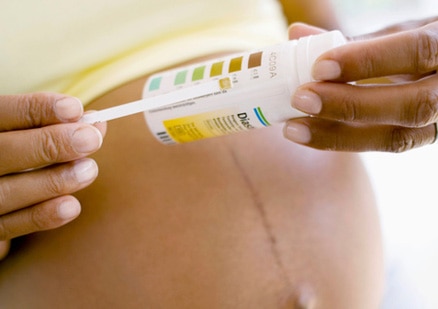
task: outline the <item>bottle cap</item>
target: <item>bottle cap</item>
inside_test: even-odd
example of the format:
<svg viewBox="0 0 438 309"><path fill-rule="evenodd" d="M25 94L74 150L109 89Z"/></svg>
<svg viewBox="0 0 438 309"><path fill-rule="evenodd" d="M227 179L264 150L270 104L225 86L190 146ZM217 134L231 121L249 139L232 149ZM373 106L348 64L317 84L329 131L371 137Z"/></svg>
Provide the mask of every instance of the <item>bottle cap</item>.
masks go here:
<svg viewBox="0 0 438 309"><path fill-rule="evenodd" d="M327 51L334 48L345 44L347 40L340 31L336 30L316 35L307 36L299 39L296 48L296 65L300 84L302 84L314 81L311 74L313 65L317 58Z"/></svg>

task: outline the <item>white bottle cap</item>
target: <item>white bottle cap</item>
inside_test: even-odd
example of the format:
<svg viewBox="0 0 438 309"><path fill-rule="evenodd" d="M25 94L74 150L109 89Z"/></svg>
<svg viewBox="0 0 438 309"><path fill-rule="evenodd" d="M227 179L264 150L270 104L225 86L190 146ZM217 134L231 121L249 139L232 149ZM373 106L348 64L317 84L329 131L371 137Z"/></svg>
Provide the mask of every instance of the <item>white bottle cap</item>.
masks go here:
<svg viewBox="0 0 438 309"><path fill-rule="evenodd" d="M345 44L347 41L346 39L340 31L332 31L321 34L304 37L299 39L297 44L296 55L296 65L300 84L308 83L315 80L312 77L312 69L313 65L317 58L327 51L334 48Z"/></svg>

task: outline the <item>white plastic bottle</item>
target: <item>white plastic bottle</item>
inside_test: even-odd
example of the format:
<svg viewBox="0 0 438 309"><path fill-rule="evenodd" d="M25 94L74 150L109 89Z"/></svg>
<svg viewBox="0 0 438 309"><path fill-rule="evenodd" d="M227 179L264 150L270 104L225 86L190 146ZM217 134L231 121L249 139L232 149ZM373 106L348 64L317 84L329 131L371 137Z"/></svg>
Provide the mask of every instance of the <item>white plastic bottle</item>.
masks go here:
<svg viewBox="0 0 438 309"><path fill-rule="evenodd" d="M158 140L165 144L185 143L211 137L215 137L268 126L272 124L284 122L289 119L302 116L302 113L292 108L290 103L292 95L299 85L312 81L311 70L313 63L323 52L346 43L345 38L338 30L321 34L305 37L255 51L232 55L226 57L158 73L150 77L145 85L143 93L144 98L171 91L213 79L228 77L233 81L233 88L209 94L193 99L145 112L146 121L152 132Z"/></svg>

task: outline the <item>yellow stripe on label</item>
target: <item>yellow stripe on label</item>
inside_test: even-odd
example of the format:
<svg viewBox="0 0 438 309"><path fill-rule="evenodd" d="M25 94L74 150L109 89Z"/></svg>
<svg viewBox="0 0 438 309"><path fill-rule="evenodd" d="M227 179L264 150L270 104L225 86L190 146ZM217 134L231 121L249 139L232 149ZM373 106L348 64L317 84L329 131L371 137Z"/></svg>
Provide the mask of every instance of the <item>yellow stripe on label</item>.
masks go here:
<svg viewBox="0 0 438 309"><path fill-rule="evenodd" d="M170 136L178 143L184 143L212 137L225 135L238 132L245 131L252 128L243 123L240 114L236 114L229 110L224 110L220 111L210 112L190 116L167 120L163 121L163 124Z"/></svg>

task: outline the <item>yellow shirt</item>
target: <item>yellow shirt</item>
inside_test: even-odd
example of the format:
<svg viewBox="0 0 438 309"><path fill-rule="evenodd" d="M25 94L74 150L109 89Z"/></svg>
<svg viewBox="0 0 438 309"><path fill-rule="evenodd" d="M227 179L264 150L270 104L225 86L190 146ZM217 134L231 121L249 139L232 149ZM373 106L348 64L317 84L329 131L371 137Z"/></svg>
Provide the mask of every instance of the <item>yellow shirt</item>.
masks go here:
<svg viewBox="0 0 438 309"><path fill-rule="evenodd" d="M10 94L39 91L51 91L64 93L76 96L86 103L115 87L141 76L188 59L216 52L234 50L246 50L275 43L286 38L286 24L279 5L276 0L122 0L117 1L105 0L78 0L72 1L52 0L3 1L0 11L0 94Z"/></svg>

